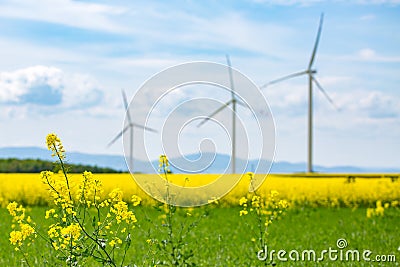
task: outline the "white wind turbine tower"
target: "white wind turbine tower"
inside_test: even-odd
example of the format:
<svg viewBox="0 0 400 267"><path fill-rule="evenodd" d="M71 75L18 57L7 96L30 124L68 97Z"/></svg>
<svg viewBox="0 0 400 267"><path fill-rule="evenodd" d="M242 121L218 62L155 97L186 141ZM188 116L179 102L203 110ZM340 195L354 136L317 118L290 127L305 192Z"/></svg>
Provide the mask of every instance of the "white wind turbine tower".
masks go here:
<svg viewBox="0 0 400 267"><path fill-rule="evenodd" d="M128 107L128 104L126 95L123 89L122 92L123 101L126 113L126 116L129 124L119 132L116 136L107 146L108 147L110 146L118 140L126 131L130 130L130 136L129 157L129 169L132 173L133 171L133 160L134 162L133 155L134 135L134 129L135 127L150 131L150 132L154 132L156 133L157 131L151 128L137 124L132 121Z"/></svg>
<svg viewBox="0 0 400 267"><path fill-rule="evenodd" d="M260 89L266 88L267 86L295 77L304 75L308 75L309 79L308 86L309 84L308 101L308 147L307 170L309 173L313 172L312 155L313 149L312 151L313 139L313 94L312 87L314 82L317 87L324 95L331 104L337 109L333 101L322 87L320 83L315 79L314 75L317 71L312 68L316 54L318 46L322 28L323 20L323 12L320 17L320 21L317 35L310 61L306 70L288 75L275 80L269 82L260 87Z"/></svg>
<svg viewBox="0 0 400 267"><path fill-rule="evenodd" d="M199 123L197 127L199 127L205 123L218 113L232 104L232 158L231 171L233 174L236 173L236 104L239 104L245 106L244 104L236 99L233 79L231 63L230 60L229 55L226 55L226 57L228 68L230 83L231 99Z"/></svg>

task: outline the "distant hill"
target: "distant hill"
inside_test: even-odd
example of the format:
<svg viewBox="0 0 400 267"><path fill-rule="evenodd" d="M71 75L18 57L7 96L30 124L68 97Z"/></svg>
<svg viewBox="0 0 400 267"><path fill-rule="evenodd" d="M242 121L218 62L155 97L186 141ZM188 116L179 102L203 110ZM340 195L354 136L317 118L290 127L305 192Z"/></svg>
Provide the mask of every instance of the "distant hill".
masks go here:
<svg viewBox="0 0 400 267"><path fill-rule="evenodd" d="M173 165L170 170L175 173L179 173L183 172L178 166L184 166L186 170L190 171L199 170L203 170L202 173L222 173L226 171L230 172L229 165L230 158L228 155L218 154L203 153L200 161L200 154L185 155L185 158L171 158L170 160ZM106 168L110 168L119 171L128 171L124 156L114 155L88 154L77 152L67 152L67 161L71 164L81 164ZM37 159L51 161L55 160L51 158L51 154L47 149L36 147L5 147L0 149L0 158L33 159ZM317 165L313 167L317 172L330 173L400 173L400 168L363 168L351 166L346 166L326 167ZM272 173L289 173L304 172L306 169L306 163L294 163L280 161L273 164L270 171ZM136 160L134 162L135 171L145 173L154 173L154 169L158 169L158 159L151 162ZM250 160L247 165L245 160L241 159L237 159L237 170L249 171L253 171L258 161L256 160ZM259 162L261 172L267 172L270 165L268 161L263 160ZM213 164L209 165L210 161Z"/></svg>

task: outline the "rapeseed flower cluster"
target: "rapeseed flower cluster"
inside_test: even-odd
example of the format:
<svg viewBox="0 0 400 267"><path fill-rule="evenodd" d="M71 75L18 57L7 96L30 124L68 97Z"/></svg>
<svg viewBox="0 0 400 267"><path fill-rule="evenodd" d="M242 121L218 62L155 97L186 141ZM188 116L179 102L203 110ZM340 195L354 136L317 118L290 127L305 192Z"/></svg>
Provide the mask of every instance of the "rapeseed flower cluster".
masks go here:
<svg viewBox="0 0 400 267"><path fill-rule="evenodd" d="M374 208L367 208L366 214L367 218L378 217L383 217L385 213L385 211L389 209L390 208L397 209L399 206L399 201L396 200L391 202L392 203L387 202L383 204L384 203L380 200L379 200L377 201L376 202L376 207Z"/></svg>
<svg viewBox="0 0 400 267"><path fill-rule="evenodd" d="M124 201L120 201L116 203L112 205L112 206L110 209L110 213L114 214L117 224L119 224L123 221L124 221L128 224L134 223L137 222L136 216L132 213L134 212L128 210L128 205Z"/></svg>
<svg viewBox="0 0 400 267"><path fill-rule="evenodd" d="M272 222L279 219L283 214L285 210L290 206L287 201L279 198L279 192L275 190L271 190L267 196L262 195L262 196L258 194L254 187L254 173L248 173L247 175L250 181L250 190L253 192L246 195L248 196L239 198L239 204L242 208L239 213L240 216L248 215L253 214L257 219L257 238L251 239L255 242L258 238L258 249L264 249L268 233L268 229Z"/></svg>
<svg viewBox="0 0 400 267"><path fill-rule="evenodd" d="M11 244L15 246L15 250L18 251L23 245L25 240L30 240L26 245L30 245L33 240L36 236L35 229L31 225L32 221L30 217L25 215L25 208L24 208L16 202L12 202L7 205L7 209L9 213L13 218L12 228L16 230L10 231L10 236L9 240Z"/></svg>
<svg viewBox="0 0 400 267"><path fill-rule="evenodd" d="M260 196L256 195L249 196L249 198L245 197L240 198L239 204L242 208L239 214L241 216L249 214L249 212L254 213L258 216L265 218L264 221L266 227L270 225L273 221L278 219L289 206L289 203L285 200L279 199L279 194L276 190L272 190L269 195L265 199Z"/></svg>
<svg viewBox="0 0 400 267"><path fill-rule="evenodd" d="M86 171L81 175L83 176L83 180L82 181L78 186L78 188L76 192L76 199L82 204L87 206L88 207L94 206L95 204L96 203L100 201L101 197L100 197L104 190L103 189L102 182L94 176L91 172Z"/></svg>
<svg viewBox="0 0 400 267"><path fill-rule="evenodd" d="M53 221L47 230L47 234L39 234L56 252L56 257L65 260L68 265L77 266L87 258L93 258L105 265L117 266L114 256L121 247L121 244L126 243L123 249L124 256L130 244L131 235L128 229L133 229L137 219L133 211L129 209L128 203L123 200L123 192L118 187L111 191L106 199L102 200L103 188L102 182L90 172L85 171L82 175L82 179L76 183L72 183L64 165L65 151L60 139L54 134L49 134L46 138L47 147L52 151L52 156L56 157L62 169L58 174L50 171L43 171L40 175L42 183L46 186L52 205L45 213L45 219ZM35 230L32 226L30 217L25 215L25 208L12 201L7 208L14 222L18 223L19 229L10 232L10 242L18 249L22 246L24 241L32 236L36 236ZM131 198L133 206L138 206L141 202L141 198L134 195ZM123 266L124 257L120 265Z"/></svg>
<svg viewBox="0 0 400 267"><path fill-rule="evenodd" d="M64 160L65 158L65 150L62 144L60 139L56 134L52 133L50 134L48 134L46 138L46 143L48 150L51 150L52 152L52 157L53 157L57 156L60 160Z"/></svg>
<svg viewBox="0 0 400 267"><path fill-rule="evenodd" d="M54 224L50 225L50 226L47 233L51 241L51 244L56 251L60 249L64 250L69 248L69 246L76 247L77 250L79 250L79 247L77 247L77 243L82 234L82 230L78 223L73 223L63 227L59 224Z"/></svg>
<svg viewBox="0 0 400 267"><path fill-rule="evenodd" d="M66 218L66 215L69 214L76 215L76 212L74 210L74 205L69 186L65 181L65 177L60 174L55 174L50 171L42 171L40 175L41 175L41 179L44 184L48 186L48 191L50 196L53 200L53 202L56 206L60 207L63 212L63 218Z"/></svg>
<svg viewBox="0 0 400 267"><path fill-rule="evenodd" d="M169 161L166 155L160 155L159 159L159 163L158 172L161 173L168 173L170 172L169 165L170 167ZM163 177L166 178L167 180L167 177Z"/></svg>

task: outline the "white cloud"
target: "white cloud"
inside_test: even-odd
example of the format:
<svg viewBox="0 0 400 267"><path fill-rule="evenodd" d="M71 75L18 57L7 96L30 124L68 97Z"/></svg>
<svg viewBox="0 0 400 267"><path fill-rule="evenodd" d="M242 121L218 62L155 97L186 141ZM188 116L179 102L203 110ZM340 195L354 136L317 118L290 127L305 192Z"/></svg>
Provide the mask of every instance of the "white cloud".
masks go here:
<svg viewBox="0 0 400 267"><path fill-rule="evenodd" d="M396 95L375 90L360 90L356 89L344 91L337 91L327 90L327 88L333 88L338 87L349 82L350 77L337 77L334 76L330 77L324 77L319 80L321 84L329 95L342 114L348 114L350 120L350 117L356 119L362 117L364 122L370 122L370 120L380 120L400 118L400 98ZM289 81L272 86L265 90L265 94L271 106L274 115L280 116L299 117L304 116L307 109L308 99L308 86L304 78L304 83L301 82ZM317 101L317 106L314 106L314 112L318 113L331 114L333 108L327 101L322 93L314 86L314 102Z"/></svg>
<svg viewBox="0 0 400 267"><path fill-rule="evenodd" d="M373 5L380 5L385 4L392 5L396 5L400 4L400 0L358 0L357 2L358 4Z"/></svg>
<svg viewBox="0 0 400 267"><path fill-rule="evenodd" d="M346 55L338 56L336 56L336 59L338 59L342 61L352 61L369 62L390 63L400 63L400 55L384 55L378 51L374 49L366 47L367 48L362 48L356 51L355 53Z"/></svg>
<svg viewBox="0 0 400 267"><path fill-rule="evenodd" d="M370 21L376 19L376 15L372 14L367 14L362 16L361 15L360 20L366 21Z"/></svg>
<svg viewBox="0 0 400 267"><path fill-rule="evenodd" d="M97 82L90 77L80 74L68 74L55 67L38 65L10 72L0 72L0 102L7 106L22 110L28 106L29 110L46 111L50 109L60 112L68 110L84 110L101 104L103 99L103 92ZM9 114L13 113L9 110Z"/></svg>
<svg viewBox="0 0 400 267"><path fill-rule="evenodd" d="M2 89L0 92L0 102L17 104L24 103L32 103L42 105L49 105L58 104L61 102L62 78L62 73L59 69L52 67L36 66L11 72L4 72L0 73L0 86Z"/></svg>
<svg viewBox="0 0 400 267"><path fill-rule="evenodd" d="M365 60L370 60L376 58L376 53L373 49L367 48L363 48L365 49L362 49L358 51L358 55L360 56L360 59Z"/></svg>
<svg viewBox="0 0 400 267"><path fill-rule="evenodd" d="M13 18L33 20L61 24L69 26L100 31L119 32L125 32L127 29L123 26L116 23L110 18L113 16L118 16L127 11L124 8L101 4L67 0L46 0L40 1L26 0L2 1L2 7L0 10L0 16L4 17Z"/></svg>
<svg viewBox="0 0 400 267"><path fill-rule="evenodd" d="M322 2L322 0L253 0L253 2L258 3L260 3L272 5L289 6L296 5L305 6L309 6L318 3Z"/></svg>
<svg viewBox="0 0 400 267"><path fill-rule="evenodd" d="M354 92L350 95L346 95L342 98L346 100L342 103L343 107L351 111L355 111L361 115L364 115L371 119L400 118L400 100L398 97L382 93L383 92L375 91L367 92L364 91L360 92Z"/></svg>

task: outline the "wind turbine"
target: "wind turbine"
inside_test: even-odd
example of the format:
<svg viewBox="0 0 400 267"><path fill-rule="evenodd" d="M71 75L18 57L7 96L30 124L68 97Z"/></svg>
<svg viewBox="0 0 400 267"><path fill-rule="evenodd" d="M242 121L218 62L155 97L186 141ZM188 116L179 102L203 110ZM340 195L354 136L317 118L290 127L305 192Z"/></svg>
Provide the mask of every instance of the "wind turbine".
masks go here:
<svg viewBox="0 0 400 267"><path fill-rule="evenodd" d="M229 55L226 55L226 57L228 68L230 83L231 99L215 111L212 113L198 124L197 127L199 127L205 123L218 113L232 104L232 160L231 169L232 173L236 173L236 104L239 104L245 106L244 104L237 100L234 91L235 91L234 86L232 71L231 63L230 60Z"/></svg>
<svg viewBox="0 0 400 267"><path fill-rule="evenodd" d="M313 172L312 156L313 132L313 81L317 87L324 95L331 104L337 109L333 101L314 76L317 72L313 67L313 65L315 58L320 38L322 27L324 14L322 12L320 19L319 26L316 39L309 63L307 69L303 71L294 73L269 82L260 87L260 89L266 88L268 86L285 80L304 75L308 75L309 79L308 83L309 87L308 98L308 153L307 168L307 172Z"/></svg>
<svg viewBox="0 0 400 267"><path fill-rule="evenodd" d="M157 133L157 131L151 128L137 124L132 121L128 107L128 104L126 95L124 91L125 90L122 90L122 94L124 106L125 107L126 115L128 121L128 125L123 128L116 136L107 146L108 147L109 147L119 139L126 131L130 130L130 134L129 161L129 169L132 173L133 169L133 157L134 129L135 127Z"/></svg>

